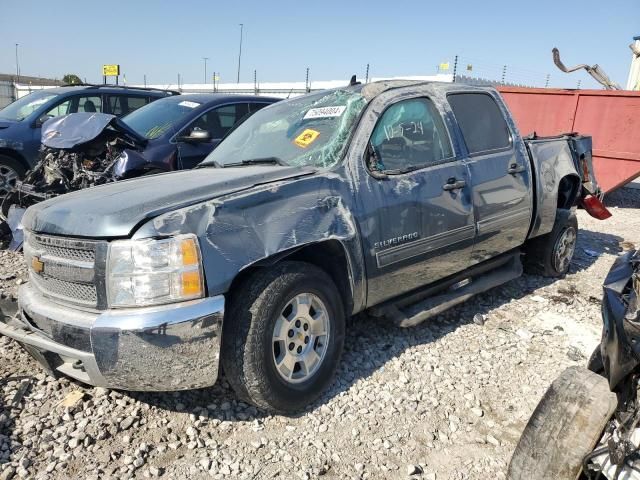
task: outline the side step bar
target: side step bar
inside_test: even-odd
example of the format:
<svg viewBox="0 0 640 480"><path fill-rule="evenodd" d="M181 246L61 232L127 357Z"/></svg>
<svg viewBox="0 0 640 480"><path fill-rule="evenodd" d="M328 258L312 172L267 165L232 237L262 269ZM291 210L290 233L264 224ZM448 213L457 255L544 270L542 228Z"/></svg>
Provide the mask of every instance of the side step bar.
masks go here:
<svg viewBox="0 0 640 480"><path fill-rule="evenodd" d="M401 299L393 303L388 303L371 309L370 313L377 317L387 317L399 326L404 328L414 326L445 311L450 308L467 300L473 296L522 276L523 270L519 254L510 257L500 266L487 272L477 273L475 277L471 276L448 287L440 293L409 304Z"/></svg>

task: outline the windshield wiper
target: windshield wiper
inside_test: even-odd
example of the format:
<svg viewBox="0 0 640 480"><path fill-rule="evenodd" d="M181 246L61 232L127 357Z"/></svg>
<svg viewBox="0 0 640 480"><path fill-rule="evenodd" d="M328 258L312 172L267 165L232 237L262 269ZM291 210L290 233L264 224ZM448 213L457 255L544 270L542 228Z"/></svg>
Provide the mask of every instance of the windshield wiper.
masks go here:
<svg viewBox="0 0 640 480"><path fill-rule="evenodd" d="M290 166L285 162L277 157L263 157L261 158L249 159L238 162L229 163L223 164L219 164L222 168L230 167L234 167L251 165L270 164L284 166Z"/></svg>

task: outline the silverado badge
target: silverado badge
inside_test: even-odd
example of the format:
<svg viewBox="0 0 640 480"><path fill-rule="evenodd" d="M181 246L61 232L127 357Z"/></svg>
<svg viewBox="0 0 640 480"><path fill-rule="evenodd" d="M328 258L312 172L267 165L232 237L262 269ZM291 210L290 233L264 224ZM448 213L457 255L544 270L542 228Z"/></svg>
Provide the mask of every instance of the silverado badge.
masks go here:
<svg viewBox="0 0 640 480"><path fill-rule="evenodd" d="M32 259L31 264L32 268L35 272L39 274L43 272L44 270L44 262L41 261L38 257L34 256Z"/></svg>

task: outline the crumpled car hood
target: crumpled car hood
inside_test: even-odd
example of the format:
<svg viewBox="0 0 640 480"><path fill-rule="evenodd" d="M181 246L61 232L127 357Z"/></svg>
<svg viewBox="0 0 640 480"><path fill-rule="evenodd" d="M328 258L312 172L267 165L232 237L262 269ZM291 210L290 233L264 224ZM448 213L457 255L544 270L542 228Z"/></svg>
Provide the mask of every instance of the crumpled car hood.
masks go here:
<svg viewBox="0 0 640 480"><path fill-rule="evenodd" d="M78 237L102 238L127 237L145 221L163 213L198 203L258 185L314 173L315 169L308 167L253 166L233 168L205 168L155 175L113 183L74 192L36 204L27 210L22 222L25 229L41 233Z"/></svg>
<svg viewBox="0 0 640 480"><path fill-rule="evenodd" d="M141 146L146 145L146 139L130 128L122 121L112 114L79 112L48 119L43 125L41 135L42 144L50 148L63 149L71 149L95 139L108 127L128 137L135 143Z"/></svg>

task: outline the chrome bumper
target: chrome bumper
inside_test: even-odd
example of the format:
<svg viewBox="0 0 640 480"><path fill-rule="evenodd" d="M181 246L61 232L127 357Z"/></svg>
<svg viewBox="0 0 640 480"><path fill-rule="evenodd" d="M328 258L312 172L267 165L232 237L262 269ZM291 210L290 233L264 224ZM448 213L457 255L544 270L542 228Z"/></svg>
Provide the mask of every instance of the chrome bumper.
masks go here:
<svg viewBox="0 0 640 480"><path fill-rule="evenodd" d="M91 385L127 390L144 391L162 391L191 389L213 385L218 377L221 334L225 300L221 296L155 307L89 312L52 302L27 283L19 290L19 318L9 323L0 322L0 333L20 342L47 370L64 374Z"/></svg>

